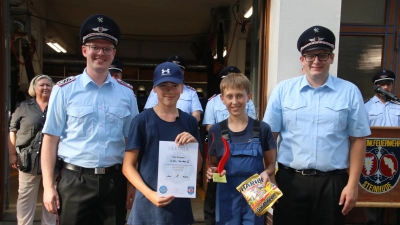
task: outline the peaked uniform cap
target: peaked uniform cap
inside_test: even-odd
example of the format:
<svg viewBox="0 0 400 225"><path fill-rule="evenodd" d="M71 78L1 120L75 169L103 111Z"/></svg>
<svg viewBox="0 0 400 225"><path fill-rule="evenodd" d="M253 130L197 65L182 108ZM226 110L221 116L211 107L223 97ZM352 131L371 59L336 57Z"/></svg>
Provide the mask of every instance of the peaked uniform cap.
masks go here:
<svg viewBox="0 0 400 225"><path fill-rule="evenodd" d="M238 67L232 66L228 66L226 67L219 72L219 76L222 78L223 78L229 74L230 73L241 73L240 69L236 68Z"/></svg>
<svg viewBox="0 0 400 225"><path fill-rule="evenodd" d="M119 27L116 22L107 16L99 14L95 14L87 18L83 23L80 30L80 40L83 45L87 43L88 41L96 39L100 39L109 41L114 44L114 47L118 45L121 33Z"/></svg>
<svg viewBox="0 0 400 225"><path fill-rule="evenodd" d="M333 51L335 48L335 36L332 31L325 27L321 26L313 26L304 31L300 36L297 43L297 47L298 49L302 54L307 51L323 49L324 50L328 50Z"/></svg>
<svg viewBox="0 0 400 225"><path fill-rule="evenodd" d="M396 79L396 75L392 71L388 70L380 70L373 76L372 81L375 85L376 82L383 81L394 81Z"/></svg>
<svg viewBox="0 0 400 225"><path fill-rule="evenodd" d="M176 55L172 55L174 56L170 56L167 60L167 62L171 62L176 64L184 70L185 70L187 65L186 66L186 62L185 59L180 56Z"/></svg>
<svg viewBox="0 0 400 225"><path fill-rule="evenodd" d="M117 71L122 72L124 65L121 61L115 58L114 59L112 63L109 68L109 71Z"/></svg>

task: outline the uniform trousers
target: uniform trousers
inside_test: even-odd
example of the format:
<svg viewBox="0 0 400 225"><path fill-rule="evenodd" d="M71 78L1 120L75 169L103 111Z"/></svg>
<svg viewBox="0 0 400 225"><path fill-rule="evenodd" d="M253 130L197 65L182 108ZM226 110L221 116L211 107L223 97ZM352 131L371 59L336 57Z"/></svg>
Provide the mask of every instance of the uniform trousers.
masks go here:
<svg viewBox="0 0 400 225"><path fill-rule="evenodd" d="M57 190L59 197L61 206L58 213L60 216L60 225L102 225L106 220L111 221L115 221L115 197L113 180L115 171L105 174L93 174L85 173L83 168L75 171L64 168L60 172Z"/></svg>
<svg viewBox="0 0 400 225"><path fill-rule="evenodd" d="M19 171L19 180L18 195L16 211L17 211L17 217L18 225L31 225L33 224L36 207L38 193L40 185L42 185L42 175L37 175L35 174L37 170L35 166L34 170L34 174L27 173ZM47 211L43 203L42 202L41 223L43 225L55 225L57 216Z"/></svg>
<svg viewBox="0 0 400 225"><path fill-rule="evenodd" d="M277 185L284 195L274 204L273 219L274 225L286 225L290 224L303 225L338 225L345 224L345 217L342 213L343 205L339 206L339 202L342 190L346 186L348 179L348 174L346 173L325 175L303 175L293 170L286 169L280 167L276 175Z"/></svg>
<svg viewBox="0 0 400 225"><path fill-rule="evenodd" d="M122 170L121 170L114 172L114 179L115 199L116 221L116 225L125 225L126 221L127 211L126 207L127 187L127 180L125 176L123 175Z"/></svg>
<svg viewBox="0 0 400 225"><path fill-rule="evenodd" d="M215 225L216 223L215 215L216 201L216 195L217 183L211 182L210 181L207 185L206 195L205 196L203 209L204 213L204 218L206 225Z"/></svg>

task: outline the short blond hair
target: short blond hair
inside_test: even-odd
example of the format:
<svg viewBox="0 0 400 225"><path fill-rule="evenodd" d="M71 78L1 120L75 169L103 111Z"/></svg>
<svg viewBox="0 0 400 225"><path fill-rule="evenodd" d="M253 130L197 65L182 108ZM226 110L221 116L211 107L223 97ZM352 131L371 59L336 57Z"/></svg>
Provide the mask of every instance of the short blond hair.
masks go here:
<svg viewBox="0 0 400 225"><path fill-rule="evenodd" d="M222 95L224 91L224 90L228 88L234 88L243 89L248 93L250 93L250 82L248 78L243 74L237 73L231 73L229 74L223 78L220 84L220 90Z"/></svg>
<svg viewBox="0 0 400 225"><path fill-rule="evenodd" d="M47 75L45 75L41 74L36 76L31 80L28 90L28 94L32 97L36 97L35 89L34 89L36 85L37 82L42 79L48 79L52 85L52 86L54 85L51 78Z"/></svg>

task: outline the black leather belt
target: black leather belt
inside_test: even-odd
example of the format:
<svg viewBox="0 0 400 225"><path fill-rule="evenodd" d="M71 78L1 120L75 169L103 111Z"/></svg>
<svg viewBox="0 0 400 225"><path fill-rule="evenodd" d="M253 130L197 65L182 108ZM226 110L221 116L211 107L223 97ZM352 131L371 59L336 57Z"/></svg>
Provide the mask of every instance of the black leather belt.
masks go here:
<svg viewBox="0 0 400 225"><path fill-rule="evenodd" d="M113 166L108 167L96 168L86 168L82 167L72 164L65 162L64 161L63 166L64 168L69 170L76 171L81 171L86 174L97 174L95 175L101 174L105 174L112 173L121 169L122 167L122 165L121 164L117 164Z"/></svg>
<svg viewBox="0 0 400 225"><path fill-rule="evenodd" d="M299 170L289 167L286 166L280 163L278 163L279 170L280 169L284 169L293 172L300 173L301 175L310 176L325 176L329 175L342 174L347 173L346 169L341 169L329 171L325 172L314 169L311 169Z"/></svg>

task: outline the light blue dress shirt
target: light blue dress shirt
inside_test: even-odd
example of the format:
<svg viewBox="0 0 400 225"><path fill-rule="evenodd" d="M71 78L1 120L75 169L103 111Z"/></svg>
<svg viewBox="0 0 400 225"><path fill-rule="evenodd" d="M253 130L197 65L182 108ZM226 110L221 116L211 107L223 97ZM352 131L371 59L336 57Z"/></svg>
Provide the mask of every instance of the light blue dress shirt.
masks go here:
<svg viewBox="0 0 400 225"><path fill-rule="evenodd" d="M206 106L203 122L202 124L205 126L209 124L211 125L214 124L218 123L228 118L229 116L229 111L227 110L220 97L221 93L217 95L210 98ZM252 118L257 120L257 118L253 101L250 98L250 100L246 105L246 114Z"/></svg>
<svg viewBox="0 0 400 225"><path fill-rule="evenodd" d="M316 88L312 87L304 75L299 77L293 78L279 83L272 93L268 102L266 111L263 120L268 123L271 127L272 132L280 132L277 161L283 165L297 169L317 169L323 171L328 171L348 168L349 164L349 153L350 147L349 136L356 137L364 137L370 135L370 131L368 118L360 91L354 84L336 77L329 76L327 80L323 86Z"/></svg>
<svg viewBox="0 0 400 225"><path fill-rule="evenodd" d="M365 107L369 117L370 126L383 126L400 127L400 105L388 101L384 104L382 101L381 102L377 96L375 96L365 103Z"/></svg>
<svg viewBox="0 0 400 225"><path fill-rule="evenodd" d="M201 104L197 95L196 90L191 87L189 87L186 85L184 85L183 93L180 96L180 98L177 103L177 108L178 108L185 112L190 114L196 111L200 111L202 114L203 110ZM153 91L151 91L144 108L145 109L151 108L158 104L158 98L157 94Z"/></svg>
<svg viewBox="0 0 400 225"><path fill-rule="evenodd" d="M108 74L106 81L99 87L88 75L85 70L83 73L75 77L70 77L70 82L59 82L53 89L50 98L46 121L43 131L44 133L60 137L58 148L58 156L62 158L66 162L87 168L106 167L122 163L125 151L125 137L127 137L129 132L131 121L138 113L137 103L133 91L129 88L119 83Z"/></svg>

